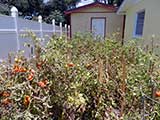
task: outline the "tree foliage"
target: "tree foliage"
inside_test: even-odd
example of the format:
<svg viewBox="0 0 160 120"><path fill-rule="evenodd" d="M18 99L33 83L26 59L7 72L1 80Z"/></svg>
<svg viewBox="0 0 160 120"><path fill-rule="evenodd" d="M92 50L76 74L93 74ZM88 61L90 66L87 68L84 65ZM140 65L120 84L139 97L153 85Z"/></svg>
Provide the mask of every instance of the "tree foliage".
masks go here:
<svg viewBox="0 0 160 120"><path fill-rule="evenodd" d="M51 19L54 18L57 20L59 21L57 22L63 22L65 21L65 17L64 12L65 11L68 9L76 7L76 3L77 3L81 0L50 0L45 4L44 13L45 11L44 15L46 15L46 18L47 22L51 22Z"/></svg>
<svg viewBox="0 0 160 120"><path fill-rule="evenodd" d="M123 1L124 0L95 0L95 2L102 2L106 4L112 5L117 4L115 5L120 6Z"/></svg>
<svg viewBox="0 0 160 120"><path fill-rule="evenodd" d="M60 22L64 23L65 22L65 18L63 14L59 11L55 10L56 11L53 11L49 14L50 15L43 19L48 23L52 23L52 20L55 19L57 26Z"/></svg>
<svg viewBox="0 0 160 120"><path fill-rule="evenodd" d="M0 12L1 14L5 14L8 15L10 11L9 6L4 4L0 3Z"/></svg>
<svg viewBox="0 0 160 120"><path fill-rule="evenodd" d="M43 0L1 0L0 2L4 4L6 4L10 6L14 6L18 8L16 9L20 10L18 11L21 12L23 16L28 15L32 15L32 13L37 12L41 12L42 8L42 7L44 4L43 5Z"/></svg>
<svg viewBox="0 0 160 120"><path fill-rule="evenodd" d="M64 22L65 20L65 18L64 11L70 8L72 8L76 6L76 3L80 1L81 0L50 0L46 3L43 2L43 0L0 0L0 3L10 6L16 6L19 11L21 16L35 16L42 15L44 19L45 17L46 22L51 23L52 20L50 19L54 18L60 22ZM0 12L3 13L5 12Z"/></svg>

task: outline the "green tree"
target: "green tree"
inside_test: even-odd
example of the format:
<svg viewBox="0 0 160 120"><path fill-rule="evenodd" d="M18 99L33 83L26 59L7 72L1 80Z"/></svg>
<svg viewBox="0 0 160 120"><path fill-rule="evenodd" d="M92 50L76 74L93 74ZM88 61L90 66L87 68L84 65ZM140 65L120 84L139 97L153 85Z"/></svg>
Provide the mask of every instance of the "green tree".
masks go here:
<svg viewBox="0 0 160 120"><path fill-rule="evenodd" d="M23 16L27 15L31 15L32 13L37 12L42 13L42 10L44 9L42 9L44 5L43 2L43 0L1 0L0 3L5 4L9 6L13 6L18 7L16 8L20 11L18 12L21 12Z"/></svg>
<svg viewBox="0 0 160 120"><path fill-rule="evenodd" d="M53 19L55 19L57 26L59 23L60 22L65 22L65 17L64 16L60 11L56 10L54 11L52 11L49 16L45 18L45 20L47 23L51 23Z"/></svg>
<svg viewBox="0 0 160 120"><path fill-rule="evenodd" d="M27 0L29 6L29 10L30 8L31 12L35 12L42 13L43 11L44 5L43 0Z"/></svg>
<svg viewBox="0 0 160 120"><path fill-rule="evenodd" d="M3 14L8 15L10 10L8 5L7 5L0 3L0 14Z"/></svg>
<svg viewBox="0 0 160 120"><path fill-rule="evenodd" d="M117 4L117 6L120 6L123 1L124 0L93 0L96 2L102 2L106 4L113 5L113 4Z"/></svg>
<svg viewBox="0 0 160 120"><path fill-rule="evenodd" d="M65 11L67 8L67 3L66 5L65 0L51 0L47 2L46 6L50 9L52 9L52 11L57 10L61 12ZM50 12L51 12L51 11L50 10Z"/></svg>
<svg viewBox="0 0 160 120"><path fill-rule="evenodd" d="M77 6L75 5L82 0L65 0L65 1L68 6L68 8L72 8Z"/></svg>
<svg viewBox="0 0 160 120"><path fill-rule="evenodd" d="M45 6L49 9L52 9L53 11L56 10L63 12L68 9L71 8L77 7L76 6L76 4L81 1L79 0L49 0L46 4Z"/></svg>
<svg viewBox="0 0 160 120"><path fill-rule="evenodd" d="M54 19L58 22L65 22L65 18L64 11L66 11L68 9L76 7L76 4L81 0L49 0L45 5L43 14L45 15L45 19L47 23L51 23L52 19Z"/></svg>

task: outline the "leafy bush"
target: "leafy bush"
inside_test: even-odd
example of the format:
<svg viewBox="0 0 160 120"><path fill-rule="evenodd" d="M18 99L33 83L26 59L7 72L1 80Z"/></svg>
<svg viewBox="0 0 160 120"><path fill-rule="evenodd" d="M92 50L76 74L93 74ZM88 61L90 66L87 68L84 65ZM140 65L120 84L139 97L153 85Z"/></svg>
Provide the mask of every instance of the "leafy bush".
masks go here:
<svg viewBox="0 0 160 120"><path fill-rule="evenodd" d="M35 119L72 120L95 120L112 119L116 120L123 119L140 119L143 112L148 120L152 117L156 119L160 118L159 112L159 105L149 101L146 99L147 104L144 111L141 110L145 102L140 100L146 96L154 100L159 101L155 97L155 92L157 92L159 87L160 73L160 68L159 57L148 51L146 53L133 41L125 45L121 45L119 41L109 39L102 41L95 40L89 35L82 36L77 34L72 40L66 40L66 38L60 38L53 36L50 40L46 47L42 47L39 40L34 34L29 34L35 45L35 57L29 60L28 60L22 56L16 56L13 64L6 64L8 63L1 64L0 69L1 74L0 79L1 86L0 89L0 117L2 120L9 119ZM155 114L150 114L146 111L151 112ZM152 84L156 82L156 86Z"/></svg>

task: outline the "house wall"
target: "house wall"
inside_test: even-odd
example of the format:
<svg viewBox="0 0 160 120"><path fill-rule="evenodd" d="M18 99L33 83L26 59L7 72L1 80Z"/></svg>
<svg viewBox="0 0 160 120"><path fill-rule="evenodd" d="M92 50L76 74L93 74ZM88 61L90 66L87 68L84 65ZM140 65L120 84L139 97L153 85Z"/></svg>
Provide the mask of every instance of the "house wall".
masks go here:
<svg viewBox="0 0 160 120"><path fill-rule="evenodd" d="M103 8L99 8L95 7L96 8L92 8L79 11L81 12L73 13L71 15L71 31L72 31L71 33L72 37L75 33L80 32L80 33L91 32L91 18L94 17L105 17L106 19L106 36L111 36L113 33L118 32L120 33L119 37L123 36L122 35L123 25L123 16L117 15L116 12L111 11L113 10L107 10Z"/></svg>
<svg viewBox="0 0 160 120"><path fill-rule="evenodd" d="M135 39L134 34L134 33L136 18L136 14L138 11L145 10L145 16L144 25L143 36L140 38L144 39L142 41L143 45L145 42L145 46L147 43L147 45L151 43L152 36L153 34L157 37L154 38L154 42L157 44L159 44L160 42L160 12L159 14L160 10L159 4L160 6L160 0L139 0L141 1L127 10L126 17L125 34L125 40Z"/></svg>

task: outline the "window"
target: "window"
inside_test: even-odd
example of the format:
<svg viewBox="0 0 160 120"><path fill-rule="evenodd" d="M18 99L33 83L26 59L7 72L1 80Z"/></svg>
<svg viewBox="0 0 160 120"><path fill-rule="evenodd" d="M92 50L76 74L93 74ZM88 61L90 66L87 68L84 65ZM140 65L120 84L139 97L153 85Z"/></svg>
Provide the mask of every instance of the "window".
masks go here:
<svg viewBox="0 0 160 120"><path fill-rule="evenodd" d="M145 17L145 11L140 11L142 12L138 12L137 14L135 28L134 34L137 38L137 36L140 37L143 35L144 19Z"/></svg>

